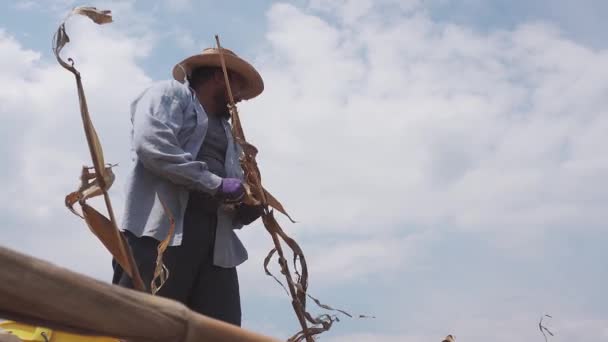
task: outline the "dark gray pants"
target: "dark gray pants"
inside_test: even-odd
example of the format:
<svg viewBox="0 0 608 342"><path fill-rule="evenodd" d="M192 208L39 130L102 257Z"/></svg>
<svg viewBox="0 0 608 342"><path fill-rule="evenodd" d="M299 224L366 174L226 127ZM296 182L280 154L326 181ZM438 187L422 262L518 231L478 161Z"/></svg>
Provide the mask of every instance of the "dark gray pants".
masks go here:
<svg viewBox="0 0 608 342"><path fill-rule="evenodd" d="M210 317L240 326L241 322L241 312L239 286L236 268L224 268L213 265L213 247L217 217L213 210L202 210L197 200L191 200L188 205L184 219L184 234L181 246L169 247L164 254L164 263L169 270L169 278L157 295L173 299L184 304L194 311ZM156 261L158 241L150 237L138 237L127 231L125 235L133 253L143 281L148 288L152 279ZM133 288L131 280L115 262L115 271L113 283L129 288Z"/></svg>

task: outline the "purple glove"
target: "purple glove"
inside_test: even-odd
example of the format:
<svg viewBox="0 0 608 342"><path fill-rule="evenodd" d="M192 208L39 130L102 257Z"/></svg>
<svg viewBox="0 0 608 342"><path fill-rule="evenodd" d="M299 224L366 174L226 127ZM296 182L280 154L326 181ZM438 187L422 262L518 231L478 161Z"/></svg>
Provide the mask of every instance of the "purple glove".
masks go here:
<svg viewBox="0 0 608 342"><path fill-rule="evenodd" d="M243 197L245 193L245 189L244 188L241 180L236 178L224 178L216 194L221 198L231 202L236 202L240 201Z"/></svg>

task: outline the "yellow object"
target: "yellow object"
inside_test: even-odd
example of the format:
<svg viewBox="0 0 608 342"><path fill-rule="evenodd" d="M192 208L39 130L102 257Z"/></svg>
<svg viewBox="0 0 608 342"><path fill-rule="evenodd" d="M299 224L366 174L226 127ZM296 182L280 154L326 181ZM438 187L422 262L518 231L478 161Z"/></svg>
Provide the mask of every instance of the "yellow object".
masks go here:
<svg viewBox="0 0 608 342"><path fill-rule="evenodd" d="M0 323L0 329L11 333L20 339L25 342L119 342L119 340L105 337L98 337L78 335L59 331L55 331L45 328L32 326L12 321L4 321Z"/></svg>

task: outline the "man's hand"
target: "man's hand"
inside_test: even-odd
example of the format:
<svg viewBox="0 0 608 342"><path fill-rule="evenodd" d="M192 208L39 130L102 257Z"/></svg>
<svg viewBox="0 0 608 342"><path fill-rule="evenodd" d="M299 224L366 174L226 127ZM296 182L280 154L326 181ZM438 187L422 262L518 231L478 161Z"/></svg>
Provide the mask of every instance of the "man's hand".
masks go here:
<svg viewBox="0 0 608 342"><path fill-rule="evenodd" d="M217 191L217 196L227 202L236 203L240 202L245 194L245 190L241 180L234 178L224 178L222 181L220 186Z"/></svg>
<svg viewBox="0 0 608 342"><path fill-rule="evenodd" d="M236 216L239 221L245 225L249 225L260 217L263 213L263 207L260 205L248 205L243 203L236 206Z"/></svg>

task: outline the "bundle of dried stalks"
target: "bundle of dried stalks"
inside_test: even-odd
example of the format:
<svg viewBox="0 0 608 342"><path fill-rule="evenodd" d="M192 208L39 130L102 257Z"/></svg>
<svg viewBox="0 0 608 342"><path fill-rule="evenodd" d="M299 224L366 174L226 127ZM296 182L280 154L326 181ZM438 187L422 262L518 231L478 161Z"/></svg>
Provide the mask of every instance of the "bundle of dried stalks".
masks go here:
<svg viewBox="0 0 608 342"><path fill-rule="evenodd" d="M353 317L348 313L342 310L338 310L323 304L307 293L308 285L308 270L305 256L299 244L284 231L274 217L274 209L287 216L292 223L296 223L289 215L281 203L262 185L261 174L256 161L258 149L246 140L237 108L231 91L229 79L219 38L216 34L217 47L220 52L220 57L230 103L228 107L232 123L232 134L237 144L241 146L243 153L240 159L246 182L246 194L244 202L251 205L262 205L264 211L262 215L263 224L270 235L274 244L264 261L264 269L266 274L274 278L290 294L292 306L302 329L291 337L288 341L313 341L313 337L330 329L334 322L339 321L336 315L324 314L314 317L307 311L306 306L307 297L312 299L320 308ZM278 263L286 281L287 287L269 271L268 266L275 252L278 258ZM290 269L283 247L283 243L292 251L293 273ZM307 322L311 323L312 327L308 327ZM360 315L362 319L368 316Z"/></svg>

